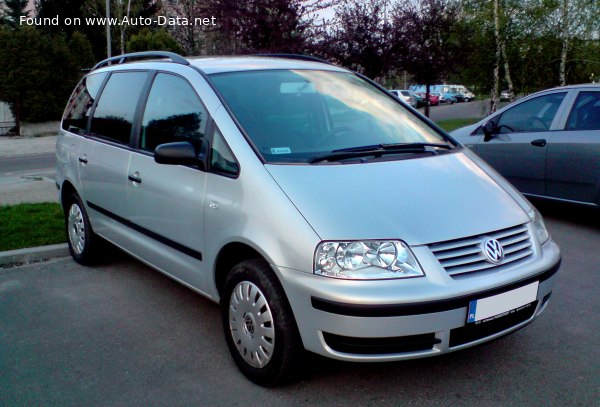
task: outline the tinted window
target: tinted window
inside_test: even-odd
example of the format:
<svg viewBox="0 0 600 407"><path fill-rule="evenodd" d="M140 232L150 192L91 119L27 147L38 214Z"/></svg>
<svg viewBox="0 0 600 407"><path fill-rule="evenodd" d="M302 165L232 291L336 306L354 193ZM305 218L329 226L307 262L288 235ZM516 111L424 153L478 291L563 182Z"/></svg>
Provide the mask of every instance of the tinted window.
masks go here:
<svg viewBox="0 0 600 407"><path fill-rule="evenodd" d="M576 100L569 117L566 128L568 130L600 130L600 92L580 92Z"/></svg>
<svg viewBox="0 0 600 407"><path fill-rule="evenodd" d="M219 129L215 127L211 149L211 156L210 160L211 164L211 168L217 172L221 172L234 175L239 172L239 167L233 154L226 143Z"/></svg>
<svg viewBox="0 0 600 407"><path fill-rule="evenodd" d="M160 144L179 141L190 141L197 146L199 140L205 136L207 114L196 93L186 80L176 76L167 74L158 74L153 83L147 102L143 119L140 141L140 148L147 151L153 151Z"/></svg>
<svg viewBox="0 0 600 407"><path fill-rule="evenodd" d="M545 131L549 130L551 124L566 93L556 93L538 97L519 104L503 113L500 118L497 124L501 133L526 132L532 132Z"/></svg>
<svg viewBox="0 0 600 407"><path fill-rule="evenodd" d="M73 93L68 103L63 116L62 129L78 134L85 134L87 127L87 123L89 115L89 111L93 104L98 94L101 85L107 74L105 71L104 73L92 74L82 79Z"/></svg>
<svg viewBox="0 0 600 407"><path fill-rule="evenodd" d="M107 83L101 95L92 120L90 134L104 138L111 141L123 144L128 144L130 139L132 124L139 97L147 76L146 72L118 72L112 74Z"/></svg>

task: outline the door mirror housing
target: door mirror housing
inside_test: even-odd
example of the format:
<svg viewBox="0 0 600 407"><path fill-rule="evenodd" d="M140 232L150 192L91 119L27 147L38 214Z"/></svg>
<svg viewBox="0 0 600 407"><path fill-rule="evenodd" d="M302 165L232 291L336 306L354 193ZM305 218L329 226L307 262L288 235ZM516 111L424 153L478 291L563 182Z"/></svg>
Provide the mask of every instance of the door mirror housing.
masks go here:
<svg viewBox="0 0 600 407"><path fill-rule="evenodd" d="M200 152L197 152L193 144L189 141L175 142L162 144L157 146L154 152L154 161L160 164L175 165L190 165L197 166L200 170L205 171L206 169L206 160L208 149L208 143L205 139L201 139Z"/></svg>
<svg viewBox="0 0 600 407"><path fill-rule="evenodd" d="M485 123L483 127L484 135L484 142L487 142L491 140L498 129L496 123L492 120L490 120Z"/></svg>

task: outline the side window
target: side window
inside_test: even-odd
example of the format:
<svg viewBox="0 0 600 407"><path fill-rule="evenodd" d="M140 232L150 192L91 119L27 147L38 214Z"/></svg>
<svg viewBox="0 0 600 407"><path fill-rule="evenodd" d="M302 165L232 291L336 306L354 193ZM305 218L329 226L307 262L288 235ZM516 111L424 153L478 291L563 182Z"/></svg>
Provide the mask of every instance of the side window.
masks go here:
<svg viewBox="0 0 600 407"><path fill-rule="evenodd" d="M133 120L140 94L147 76L147 72L116 72L111 75L101 95L92 119L90 133L93 135L115 142L123 144L129 144Z"/></svg>
<svg viewBox="0 0 600 407"><path fill-rule="evenodd" d="M538 97L519 104L503 113L497 124L501 133L526 132L536 132L549 130L551 124L566 93L555 93Z"/></svg>
<svg viewBox="0 0 600 407"><path fill-rule="evenodd" d="M205 135L206 125L208 116L195 91L186 80L174 75L159 73L153 83L144 112L140 140L140 149L153 152L158 145L165 143L180 141L190 141L198 148L198 143Z"/></svg>
<svg viewBox="0 0 600 407"><path fill-rule="evenodd" d="M96 98L107 73L92 74L87 76L81 80L72 95L63 114L62 129L77 134L81 135L85 134L90 110Z"/></svg>
<svg viewBox="0 0 600 407"><path fill-rule="evenodd" d="M600 92L580 92L574 104L567 121L566 130L600 130Z"/></svg>
<svg viewBox="0 0 600 407"><path fill-rule="evenodd" d="M210 154L210 161L211 169L217 172L233 175L239 174L239 166L232 152L226 143L219 129L214 125L213 139Z"/></svg>

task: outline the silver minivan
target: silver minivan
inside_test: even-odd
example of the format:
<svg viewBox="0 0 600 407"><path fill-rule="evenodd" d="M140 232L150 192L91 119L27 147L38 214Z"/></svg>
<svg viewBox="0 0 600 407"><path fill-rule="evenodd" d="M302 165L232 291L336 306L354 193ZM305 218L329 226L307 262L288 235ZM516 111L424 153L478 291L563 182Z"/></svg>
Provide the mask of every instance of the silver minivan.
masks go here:
<svg viewBox="0 0 600 407"><path fill-rule="evenodd" d="M560 263L560 252L535 208L489 166L446 133L375 83L349 70L301 56L190 58L163 52L127 54L100 63L79 82L65 110L57 143L58 185L65 214L70 252L76 261L88 265L104 255L102 242L108 241L143 262L221 305L225 337L235 363L250 380L263 385L276 385L296 373L303 349L339 360L363 362L393 361L439 355L492 340L527 325L546 308Z"/></svg>

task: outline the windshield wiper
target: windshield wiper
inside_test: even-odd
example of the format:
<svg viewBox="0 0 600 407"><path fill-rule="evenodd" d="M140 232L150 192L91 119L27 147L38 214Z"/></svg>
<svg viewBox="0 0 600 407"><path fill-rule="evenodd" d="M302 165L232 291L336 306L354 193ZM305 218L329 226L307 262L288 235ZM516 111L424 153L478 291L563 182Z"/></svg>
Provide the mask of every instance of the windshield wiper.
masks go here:
<svg viewBox="0 0 600 407"><path fill-rule="evenodd" d="M368 156L372 155L378 157L387 154L405 153L409 152L420 153L426 151L426 147L430 147L448 149L452 149L454 146L447 144L414 142L416 143L407 143L381 144L364 146L333 150L331 153L316 156L310 159L309 163L314 163L324 161L341 160L351 158Z"/></svg>

